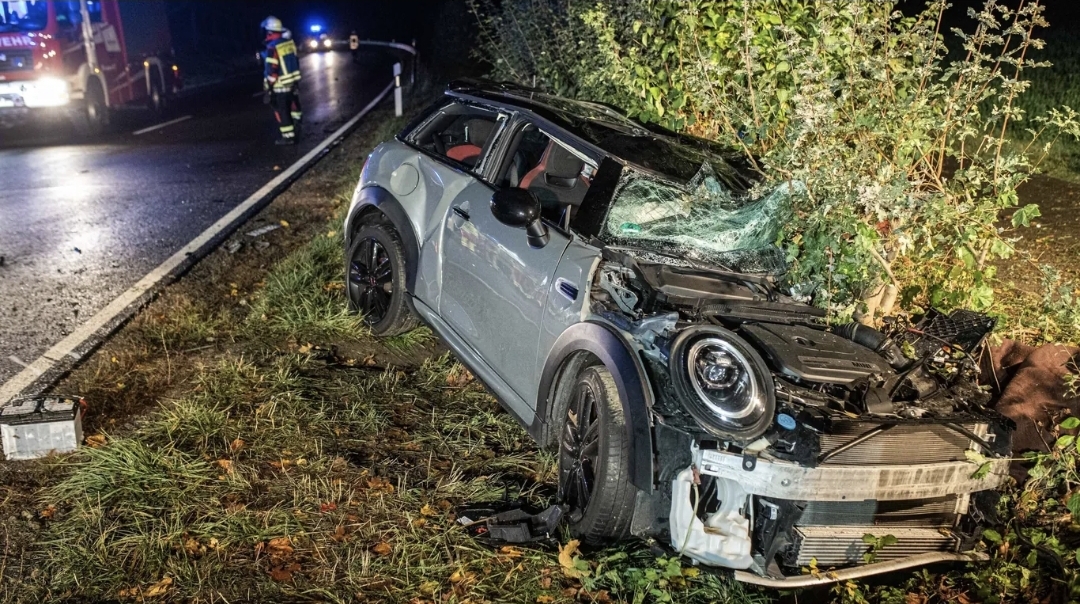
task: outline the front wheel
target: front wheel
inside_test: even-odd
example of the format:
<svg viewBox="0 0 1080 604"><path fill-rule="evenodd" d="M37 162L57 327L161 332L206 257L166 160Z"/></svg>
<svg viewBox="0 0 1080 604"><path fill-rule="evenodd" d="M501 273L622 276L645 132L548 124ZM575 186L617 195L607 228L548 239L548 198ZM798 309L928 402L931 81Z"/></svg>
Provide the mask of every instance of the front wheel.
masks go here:
<svg viewBox="0 0 1080 604"><path fill-rule="evenodd" d="M576 379L559 436L559 499L569 506L568 516L571 533L592 545L629 537L637 489L629 481L630 442L626 432L626 421L615 380L604 366L594 366L583 369Z"/></svg>
<svg viewBox="0 0 1080 604"><path fill-rule="evenodd" d="M353 242L347 254L346 281L350 309L361 314L375 336L394 336L413 330L419 323L408 302L406 287L406 263L404 249L399 236L392 228L378 223L361 228L353 238Z"/></svg>
<svg viewBox="0 0 1080 604"><path fill-rule="evenodd" d="M76 129L81 135L91 138L97 137L104 133L109 122L108 106L100 83L96 78L91 77L87 86L83 105L77 109L73 119Z"/></svg>

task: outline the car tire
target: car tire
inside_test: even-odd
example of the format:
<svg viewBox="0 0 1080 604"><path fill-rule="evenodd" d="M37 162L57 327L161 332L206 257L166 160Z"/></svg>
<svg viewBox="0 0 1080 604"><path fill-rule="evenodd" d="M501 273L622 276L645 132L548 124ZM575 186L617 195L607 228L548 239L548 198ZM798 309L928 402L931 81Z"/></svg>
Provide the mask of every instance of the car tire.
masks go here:
<svg viewBox="0 0 1080 604"><path fill-rule="evenodd" d="M605 367L598 365L586 368L577 375L559 434L559 500L570 507L567 513L571 534L589 544L599 544L629 537L637 489L629 481L630 444L626 429L626 420L615 380Z"/></svg>
<svg viewBox="0 0 1080 604"><path fill-rule="evenodd" d="M91 77L88 82L83 105L77 109L73 120L76 129L80 135L90 138L97 137L104 133L109 122L109 111L101 84L95 77Z"/></svg>
<svg viewBox="0 0 1080 604"><path fill-rule="evenodd" d="M351 311L361 313L372 334L381 337L396 336L418 327L419 321L411 307L406 287L406 271L407 267L403 245L397 232L389 225L373 224L361 228L353 237L346 259L346 287Z"/></svg>

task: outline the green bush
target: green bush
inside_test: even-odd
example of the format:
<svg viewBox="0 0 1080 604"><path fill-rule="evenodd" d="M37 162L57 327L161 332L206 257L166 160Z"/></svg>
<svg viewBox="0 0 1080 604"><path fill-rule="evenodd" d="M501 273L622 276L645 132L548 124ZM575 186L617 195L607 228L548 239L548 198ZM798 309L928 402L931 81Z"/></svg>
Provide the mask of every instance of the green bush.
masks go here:
<svg viewBox="0 0 1080 604"><path fill-rule="evenodd" d="M1029 56L1042 45L1035 33L1046 24L1038 3L1022 3L1017 11L992 0L976 13L973 32L953 31L967 56L949 62L943 21L947 0L933 0L916 16L903 16L894 3L863 0L518 0L495 4L488 0L470 0L481 25L480 56L494 66L493 78L514 80L559 94L614 103L639 120L717 140L745 151L771 185L791 180L804 182L807 192L795 201L796 219L786 225L782 241L792 265L789 279L817 287L817 302L844 316L863 309L883 285L895 285L905 306L990 308L994 300L994 260L1012 256L1011 231L997 227L1002 211L1019 207L1017 187L1027 180L1053 140L1080 134L1077 115L1070 107L1049 108L1040 116L1028 116L1016 101L1027 91L1030 70L1043 66ZM1040 213L1036 205L1025 205L1013 213L1012 228L1021 228ZM1007 133L1017 125L1030 132L1026 145L1009 144Z"/></svg>

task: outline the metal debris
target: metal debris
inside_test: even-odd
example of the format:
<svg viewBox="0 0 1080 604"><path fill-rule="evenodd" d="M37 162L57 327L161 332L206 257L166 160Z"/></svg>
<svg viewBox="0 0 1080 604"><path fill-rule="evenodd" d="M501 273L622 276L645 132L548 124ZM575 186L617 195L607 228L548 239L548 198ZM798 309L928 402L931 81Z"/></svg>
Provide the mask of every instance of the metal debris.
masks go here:
<svg viewBox="0 0 1080 604"><path fill-rule="evenodd" d="M278 223L273 225L268 225L247 233L248 236L255 238L267 234L276 230L282 228Z"/></svg>

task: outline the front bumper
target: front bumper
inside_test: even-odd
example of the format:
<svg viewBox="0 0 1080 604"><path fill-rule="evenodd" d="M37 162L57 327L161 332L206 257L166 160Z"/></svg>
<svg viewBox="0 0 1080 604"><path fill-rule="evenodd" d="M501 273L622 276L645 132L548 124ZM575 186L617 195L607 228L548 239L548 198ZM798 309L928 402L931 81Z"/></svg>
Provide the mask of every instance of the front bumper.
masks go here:
<svg viewBox="0 0 1080 604"><path fill-rule="evenodd" d="M860 501L864 500L893 501L931 498L970 493L998 488L1008 476L1010 459L988 460L989 470L981 479L974 477L981 465L965 461L910 465L823 466L812 468L777 460L747 462L742 456L710 450L699 451L696 462L702 473L735 481L751 494L787 500L832 501Z"/></svg>
<svg viewBox="0 0 1080 604"><path fill-rule="evenodd" d="M766 457L751 457L715 450L693 449L693 466L682 471L672 482L670 520L671 547L698 562L734 569L737 579L761 585L792 588L866 576L938 562L982 560L982 555L960 552L966 544L959 528L968 511L972 494L997 488L1008 478L1009 459L988 460L985 466L967 461L913 464L821 465L813 467ZM716 491L717 511L698 517L696 513L698 490L704 495L706 482ZM865 535L895 537L895 543L875 552L873 564L865 564L863 555L870 549ZM801 575L780 569L840 569Z"/></svg>

